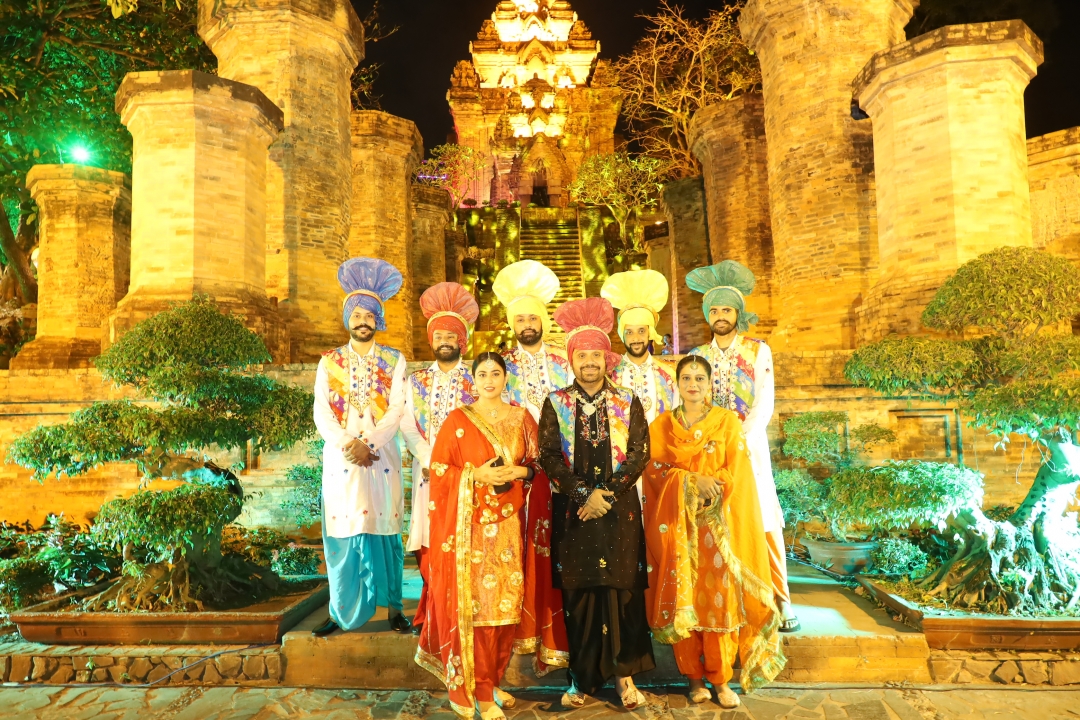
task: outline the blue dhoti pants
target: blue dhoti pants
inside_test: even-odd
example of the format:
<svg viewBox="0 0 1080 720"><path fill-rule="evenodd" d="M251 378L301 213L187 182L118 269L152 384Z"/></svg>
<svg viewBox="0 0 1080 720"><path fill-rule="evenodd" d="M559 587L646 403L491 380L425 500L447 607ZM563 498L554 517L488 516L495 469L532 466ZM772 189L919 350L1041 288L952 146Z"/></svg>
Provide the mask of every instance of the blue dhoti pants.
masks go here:
<svg viewBox="0 0 1080 720"><path fill-rule="evenodd" d="M357 629L370 620L377 606L388 607L392 615L402 611L402 595L404 550L400 534L390 535L361 534L345 538L328 537L324 531L323 538L327 569L330 586L330 617L345 631Z"/></svg>

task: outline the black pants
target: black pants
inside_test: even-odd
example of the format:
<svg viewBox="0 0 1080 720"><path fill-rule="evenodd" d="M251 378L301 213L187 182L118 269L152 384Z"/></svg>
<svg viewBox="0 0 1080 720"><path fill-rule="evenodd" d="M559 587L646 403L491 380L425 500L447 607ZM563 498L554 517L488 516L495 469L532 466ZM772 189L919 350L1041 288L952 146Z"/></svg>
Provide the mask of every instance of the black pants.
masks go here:
<svg viewBox="0 0 1080 720"><path fill-rule="evenodd" d="M562 590L570 654L569 669L571 681L578 690L587 694L594 694L614 676L625 677L656 668L646 613L644 590L621 590L604 587L580 589Z"/></svg>

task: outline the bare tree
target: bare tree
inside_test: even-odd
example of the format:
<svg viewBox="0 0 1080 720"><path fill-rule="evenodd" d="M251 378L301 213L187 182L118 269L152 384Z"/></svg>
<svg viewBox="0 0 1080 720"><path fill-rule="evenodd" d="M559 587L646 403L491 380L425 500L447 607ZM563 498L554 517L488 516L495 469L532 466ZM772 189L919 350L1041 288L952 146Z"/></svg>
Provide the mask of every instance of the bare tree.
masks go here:
<svg viewBox="0 0 1080 720"><path fill-rule="evenodd" d="M685 17L683 8L663 0L657 15L642 15L651 25L629 55L618 58L613 67L624 96L622 110L629 127L629 139L639 142L646 155L662 160L676 177L699 175L702 169L689 148L688 131L692 117L701 107L726 101L740 94L760 91L761 75L758 63L742 39L737 21L741 3L710 11L708 17L700 21Z"/></svg>
<svg viewBox="0 0 1080 720"><path fill-rule="evenodd" d="M577 177L568 187L572 199L588 204L608 207L618 224L621 239L626 249L636 251L640 249L635 238L626 238L627 222L633 213L655 206L661 194L667 170L662 160L650 157L632 156L625 152L591 155L580 166Z"/></svg>
<svg viewBox="0 0 1080 720"><path fill-rule="evenodd" d="M481 153L470 147L451 143L433 147L430 152L431 157L423 161L414 174L413 181L419 184L442 188L450 192L455 208L459 207L483 173L486 167L486 161Z"/></svg>

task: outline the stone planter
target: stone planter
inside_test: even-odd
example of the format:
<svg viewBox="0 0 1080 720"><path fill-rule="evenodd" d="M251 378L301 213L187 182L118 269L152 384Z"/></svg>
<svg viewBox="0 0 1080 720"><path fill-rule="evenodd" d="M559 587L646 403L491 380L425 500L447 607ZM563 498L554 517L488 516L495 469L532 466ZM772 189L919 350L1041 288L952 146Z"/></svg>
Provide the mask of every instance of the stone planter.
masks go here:
<svg viewBox="0 0 1080 720"><path fill-rule="evenodd" d="M86 612L66 610L74 599L91 595L108 587L109 582L66 594L11 614L11 621L16 624L25 640L44 644L113 645L176 644L260 644L280 642L282 635L329 599L329 584L321 581L315 587L280 596L258 604L230 611L126 613L110 612Z"/></svg>
<svg viewBox="0 0 1080 720"><path fill-rule="evenodd" d="M1001 650L1024 651L1057 650L1080 650L1080 619L1064 618L1027 618L974 613L940 612L915 604L893 593L867 577L858 577L858 581L876 600L904 618L923 632L930 648L945 650Z"/></svg>
<svg viewBox="0 0 1080 720"><path fill-rule="evenodd" d="M865 571L872 566L871 553L877 546L877 542L841 542L821 541L804 538L800 541L807 549L813 562L835 573L842 575L852 575Z"/></svg>

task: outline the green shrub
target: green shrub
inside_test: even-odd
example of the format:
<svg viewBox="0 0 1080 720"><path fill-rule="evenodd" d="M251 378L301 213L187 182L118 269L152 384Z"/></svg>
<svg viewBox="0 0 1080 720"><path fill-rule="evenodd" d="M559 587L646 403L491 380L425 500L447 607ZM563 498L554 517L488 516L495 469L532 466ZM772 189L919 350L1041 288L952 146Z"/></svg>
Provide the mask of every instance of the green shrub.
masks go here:
<svg viewBox="0 0 1080 720"><path fill-rule="evenodd" d="M290 545L278 551L272 566L275 572L284 576L302 576L319 574L320 560L319 553L313 548Z"/></svg>
<svg viewBox="0 0 1080 720"><path fill-rule="evenodd" d="M292 465L287 472L287 479L293 484L281 504L282 509L288 513L299 529L309 527L322 520L322 454L324 441L320 438L309 443L306 455L314 462Z"/></svg>
<svg viewBox="0 0 1080 720"><path fill-rule="evenodd" d="M873 572L878 574L918 576L926 572L929 563L929 559L926 553L916 545L905 539L899 538L883 538L871 554Z"/></svg>
<svg viewBox="0 0 1080 720"><path fill-rule="evenodd" d="M17 557L0 560L0 613L9 613L34 603L53 590L52 574L47 563L35 557Z"/></svg>
<svg viewBox="0 0 1080 720"><path fill-rule="evenodd" d="M820 482L811 477L806 471L799 469L778 470L774 475L778 498L784 515L785 524L794 526L797 535L799 524L816 520L823 520L825 516L826 487Z"/></svg>

